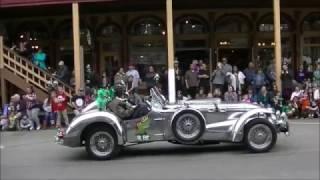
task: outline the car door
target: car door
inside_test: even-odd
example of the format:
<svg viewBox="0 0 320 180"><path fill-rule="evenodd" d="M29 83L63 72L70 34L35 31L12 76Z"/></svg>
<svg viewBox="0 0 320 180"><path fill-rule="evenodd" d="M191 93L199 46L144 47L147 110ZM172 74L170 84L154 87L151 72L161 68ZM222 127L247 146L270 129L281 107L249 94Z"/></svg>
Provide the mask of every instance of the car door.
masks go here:
<svg viewBox="0 0 320 180"><path fill-rule="evenodd" d="M134 119L128 120L124 120L124 124L126 128L126 132L127 142L131 143L144 142L156 141L163 140L164 138L164 131L166 123L166 119L163 115L163 114L158 112L150 111L147 115Z"/></svg>

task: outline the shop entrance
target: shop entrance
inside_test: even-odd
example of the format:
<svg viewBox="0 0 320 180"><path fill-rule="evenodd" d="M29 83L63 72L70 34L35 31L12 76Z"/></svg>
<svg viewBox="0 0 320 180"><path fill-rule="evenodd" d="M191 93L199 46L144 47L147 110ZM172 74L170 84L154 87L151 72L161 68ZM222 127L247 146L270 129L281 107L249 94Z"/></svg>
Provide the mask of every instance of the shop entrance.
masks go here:
<svg viewBox="0 0 320 180"><path fill-rule="evenodd" d="M228 63L233 66L237 66L240 70L244 70L248 65L251 59L250 54L250 49L246 48L219 48L218 53L218 60L221 61L221 58L225 57L228 59Z"/></svg>

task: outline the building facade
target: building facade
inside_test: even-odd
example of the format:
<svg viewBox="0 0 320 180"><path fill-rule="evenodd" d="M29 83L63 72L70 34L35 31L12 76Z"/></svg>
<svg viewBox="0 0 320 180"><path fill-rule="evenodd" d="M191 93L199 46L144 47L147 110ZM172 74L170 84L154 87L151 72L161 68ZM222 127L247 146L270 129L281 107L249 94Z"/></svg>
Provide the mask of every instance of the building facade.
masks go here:
<svg viewBox="0 0 320 180"><path fill-rule="evenodd" d="M231 64L237 65L242 69L251 61L264 66L272 62L274 41L273 32L273 18L272 7L268 8L246 8L192 9L174 10L174 25L175 55L186 68L192 59L202 59L207 62L211 61L213 65L222 57L228 57ZM90 64L100 72L106 71L110 72L115 71L118 67L132 63L142 68L146 65L153 65L159 68L166 66L167 61L166 42L166 19L164 10L152 11L122 12L104 12L80 14L81 44L84 48L84 56L85 64ZM64 60L72 70L73 63L72 20L70 15L62 15L30 17L27 15L21 18L9 17L2 17L0 21L0 28L9 47L11 43L19 41L20 36L28 35L34 49L42 47L49 56L49 65L54 67L59 60ZM320 57L320 8L288 8L282 7L281 12L282 57L291 61L295 70L304 61L314 64ZM35 12L41 7L34 7Z"/></svg>

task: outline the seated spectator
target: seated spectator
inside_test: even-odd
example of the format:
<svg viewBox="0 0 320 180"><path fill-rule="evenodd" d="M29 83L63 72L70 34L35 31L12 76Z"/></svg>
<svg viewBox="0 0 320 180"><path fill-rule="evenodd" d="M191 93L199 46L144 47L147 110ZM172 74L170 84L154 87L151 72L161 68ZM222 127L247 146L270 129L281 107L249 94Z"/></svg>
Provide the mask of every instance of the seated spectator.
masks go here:
<svg viewBox="0 0 320 180"><path fill-rule="evenodd" d="M271 103L270 98L268 94L267 90L265 86L262 86L262 87L258 96L257 100L258 104L263 105L265 107L271 107Z"/></svg>
<svg viewBox="0 0 320 180"><path fill-rule="evenodd" d="M303 96L300 99L301 110L301 114L304 118L311 117L311 112L310 114L311 107L311 103L307 92L304 92Z"/></svg>
<svg viewBox="0 0 320 180"><path fill-rule="evenodd" d="M60 80L66 83L69 83L70 81L70 77L68 68L64 63L64 61L60 61L58 64L58 68L56 73L54 75Z"/></svg>
<svg viewBox="0 0 320 180"><path fill-rule="evenodd" d="M241 101L247 103L252 103L250 97L249 99L249 95L248 94L244 94L242 97Z"/></svg>
<svg viewBox="0 0 320 180"><path fill-rule="evenodd" d="M295 87L295 91L292 92L290 99L290 101L293 101L294 98L298 98L299 99L303 94L303 90L299 90L301 89L297 86Z"/></svg>
<svg viewBox="0 0 320 180"><path fill-rule="evenodd" d="M220 88L215 88L214 92L213 93L213 98L220 98L220 100L222 96Z"/></svg>
<svg viewBox="0 0 320 180"><path fill-rule="evenodd" d="M229 91L225 92L224 97L224 101L228 103L238 102L238 96L236 92L234 91L232 86L230 85L228 86L228 90Z"/></svg>
<svg viewBox="0 0 320 180"><path fill-rule="evenodd" d="M254 94L252 89L248 89L248 98L249 98L251 103L257 103L257 96Z"/></svg>
<svg viewBox="0 0 320 180"><path fill-rule="evenodd" d="M24 115L20 121L20 130L32 130L33 128L33 122L29 119L27 115Z"/></svg>

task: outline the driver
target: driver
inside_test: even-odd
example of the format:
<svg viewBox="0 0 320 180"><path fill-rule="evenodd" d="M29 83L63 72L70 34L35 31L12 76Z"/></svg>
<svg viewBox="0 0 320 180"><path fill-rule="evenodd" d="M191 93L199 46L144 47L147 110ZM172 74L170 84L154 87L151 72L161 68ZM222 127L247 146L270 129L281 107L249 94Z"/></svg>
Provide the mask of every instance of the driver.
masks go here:
<svg viewBox="0 0 320 180"><path fill-rule="evenodd" d="M135 106L129 104L126 99L123 98L125 93L125 87L121 86L122 85L119 85L115 86L115 95L116 97L108 104L107 108L108 108L119 117L122 119L129 119L133 113L134 111Z"/></svg>

